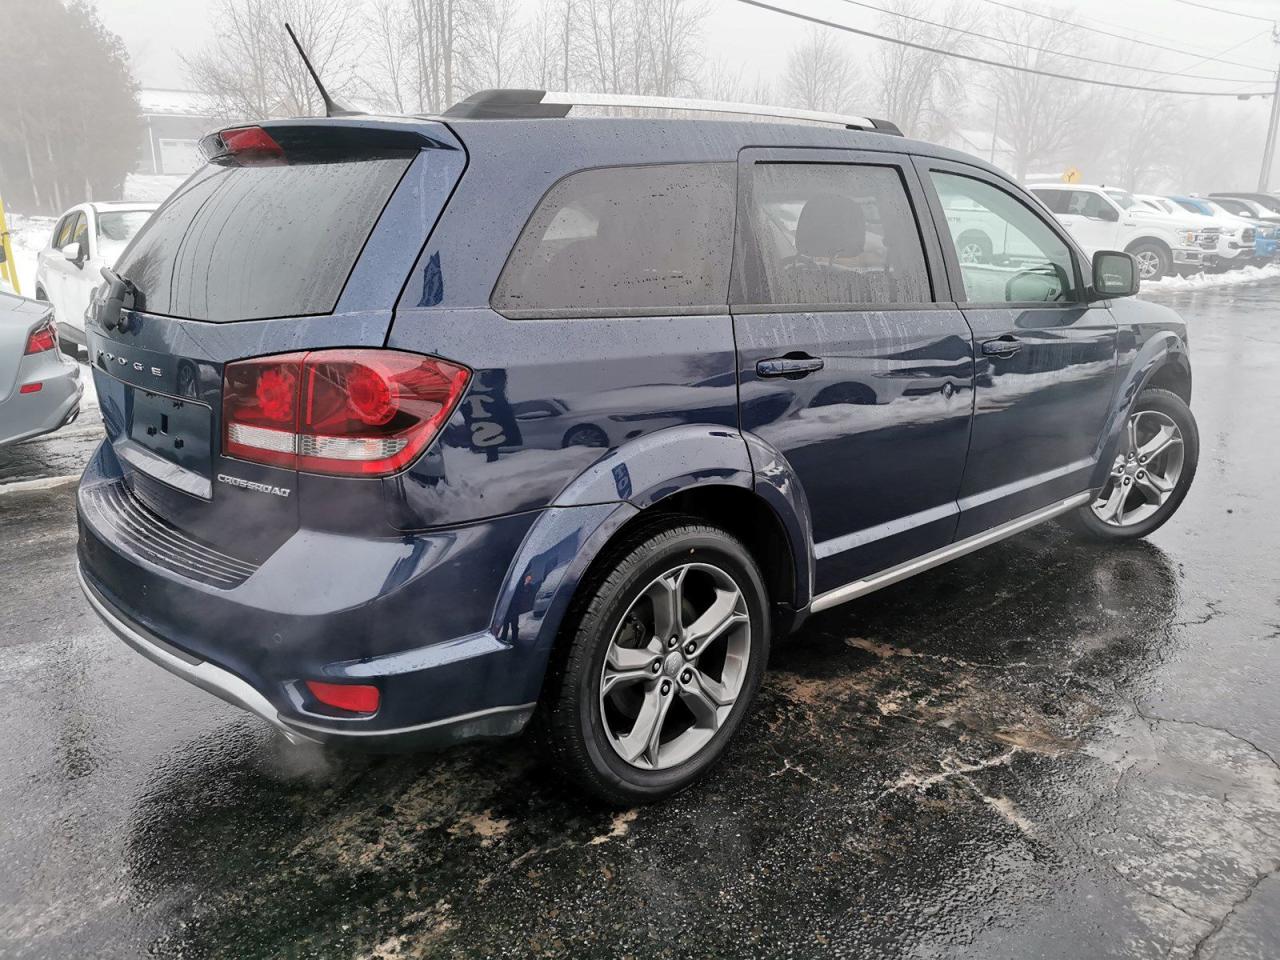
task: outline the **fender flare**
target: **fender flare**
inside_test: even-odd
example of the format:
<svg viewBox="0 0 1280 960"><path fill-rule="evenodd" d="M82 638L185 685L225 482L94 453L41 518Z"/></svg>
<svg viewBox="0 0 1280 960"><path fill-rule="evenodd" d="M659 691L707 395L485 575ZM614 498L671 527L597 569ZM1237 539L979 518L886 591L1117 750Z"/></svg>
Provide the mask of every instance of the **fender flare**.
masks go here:
<svg viewBox="0 0 1280 960"><path fill-rule="evenodd" d="M1170 330L1163 330L1152 335L1139 349L1138 353L1117 384L1111 411L1102 434L1099 454L1091 481L1091 489L1098 489L1104 485L1123 432L1124 426L1137 399L1157 373L1171 366L1176 367L1190 382L1191 370L1186 344L1180 335Z"/></svg>
<svg viewBox="0 0 1280 960"><path fill-rule="evenodd" d="M573 598L588 569L619 529L646 509L675 494L704 485L732 486L756 492L779 517L795 558L796 607L806 606L812 591L812 551L808 507L793 471L781 454L755 436L717 425L682 425L652 433L607 453L566 487L532 525L508 570L494 608L490 629L494 637L518 654L511 667L521 673L522 703L538 699L550 653Z"/></svg>

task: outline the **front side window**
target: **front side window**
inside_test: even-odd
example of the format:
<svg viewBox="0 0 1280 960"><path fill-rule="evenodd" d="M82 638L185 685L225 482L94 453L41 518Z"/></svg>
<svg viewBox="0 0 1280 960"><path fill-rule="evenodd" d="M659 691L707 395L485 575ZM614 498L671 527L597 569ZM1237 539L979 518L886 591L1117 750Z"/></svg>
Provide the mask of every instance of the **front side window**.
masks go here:
<svg viewBox="0 0 1280 960"><path fill-rule="evenodd" d="M600 168L581 171L560 181L547 193L524 228L495 287L492 302L495 309L509 316L528 316L690 313L726 308L734 214L735 166L727 162Z"/></svg>
<svg viewBox="0 0 1280 960"><path fill-rule="evenodd" d="M747 210L750 218L749 238L739 252L735 301L748 304L791 305L866 306L929 302L932 294L920 236L900 173L892 166L803 163L761 163L754 166Z"/></svg>
<svg viewBox="0 0 1280 960"><path fill-rule="evenodd" d="M1069 301L1076 298L1073 258L1067 243L1027 206L1009 193L982 180L933 170L930 175L939 196L960 267L966 301L976 303Z"/></svg>

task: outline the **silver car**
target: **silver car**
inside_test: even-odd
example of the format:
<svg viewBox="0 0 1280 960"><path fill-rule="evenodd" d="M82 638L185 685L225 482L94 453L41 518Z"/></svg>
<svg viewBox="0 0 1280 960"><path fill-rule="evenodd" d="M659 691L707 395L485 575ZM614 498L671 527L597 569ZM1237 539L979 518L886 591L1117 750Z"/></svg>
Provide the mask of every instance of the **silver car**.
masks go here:
<svg viewBox="0 0 1280 960"><path fill-rule="evenodd" d="M78 364L59 351L57 333L50 304L0 292L0 447L54 431L76 419L83 390Z"/></svg>

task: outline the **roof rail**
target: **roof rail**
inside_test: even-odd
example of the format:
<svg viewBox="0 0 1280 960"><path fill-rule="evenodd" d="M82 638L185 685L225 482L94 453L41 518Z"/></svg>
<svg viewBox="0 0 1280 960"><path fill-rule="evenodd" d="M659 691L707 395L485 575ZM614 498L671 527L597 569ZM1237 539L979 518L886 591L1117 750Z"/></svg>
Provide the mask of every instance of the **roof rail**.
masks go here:
<svg viewBox="0 0 1280 960"><path fill-rule="evenodd" d="M712 100L651 96L561 92L526 89L496 89L481 91L451 106L442 115L447 118L468 119L553 118L566 116L573 107L631 108L720 113L821 123L852 129L868 130L901 136L901 130L891 121L819 111Z"/></svg>

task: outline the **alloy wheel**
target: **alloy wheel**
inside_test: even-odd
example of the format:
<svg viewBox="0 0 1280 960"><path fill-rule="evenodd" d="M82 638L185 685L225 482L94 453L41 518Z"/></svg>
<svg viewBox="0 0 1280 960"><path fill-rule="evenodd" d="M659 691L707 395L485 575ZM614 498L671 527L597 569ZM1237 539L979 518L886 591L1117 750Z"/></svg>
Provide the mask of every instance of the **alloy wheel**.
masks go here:
<svg viewBox="0 0 1280 960"><path fill-rule="evenodd" d="M1141 279L1147 280L1155 278L1160 272L1161 264L1159 255L1155 251L1147 250L1139 251L1135 256L1139 269L1139 275Z"/></svg>
<svg viewBox="0 0 1280 960"><path fill-rule="evenodd" d="M969 241L960 245L958 252L959 261L964 264L976 264L982 262L985 257L985 253L981 245L973 241Z"/></svg>
<svg viewBox="0 0 1280 960"><path fill-rule="evenodd" d="M1170 416L1155 410L1142 410L1132 415L1127 422L1122 452L1116 457L1106 485L1091 505L1094 514L1105 523L1119 527L1127 527L1143 522L1159 511L1174 493L1184 466L1184 444L1181 430Z"/></svg>
<svg viewBox="0 0 1280 960"><path fill-rule="evenodd" d="M727 571L707 563L687 563L666 571L646 586L621 619L608 647L600 683L600 711L608 741L621 760L640 769L657 770L672 767L692 758L710 742L731 713L746 680L751 646L751 627L746 597Z"/></svg>

